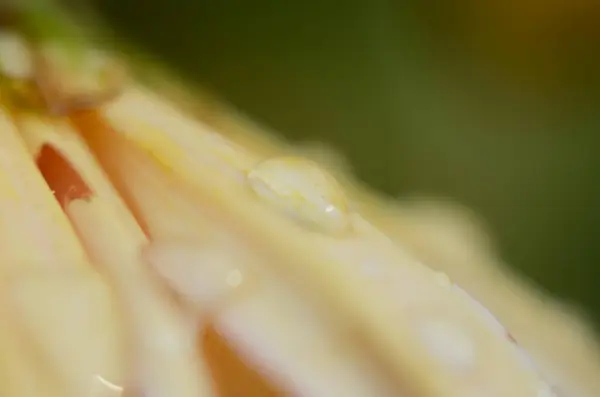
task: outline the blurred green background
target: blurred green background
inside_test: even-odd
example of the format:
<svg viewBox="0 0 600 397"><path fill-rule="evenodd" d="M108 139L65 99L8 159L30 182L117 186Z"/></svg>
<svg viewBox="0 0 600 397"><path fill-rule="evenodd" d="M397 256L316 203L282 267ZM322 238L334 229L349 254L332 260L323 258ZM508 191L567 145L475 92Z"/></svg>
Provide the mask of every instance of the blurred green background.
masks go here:
<svg viewBox="0 0 600 397"><path fill-rule="evenodd" d="M346 154L359 177L390 196L421 195L452 198L474 209L487 220L507 261L559 296L583 305L600 325L600 272L600 160L599 153L600 101L600 9L594 1L495 0L487 2L467 0L382 1L300 1L98 0L96 5L111 26L177 68L183 75L205 85L260 122L297 141L325 141Z"/></svg>

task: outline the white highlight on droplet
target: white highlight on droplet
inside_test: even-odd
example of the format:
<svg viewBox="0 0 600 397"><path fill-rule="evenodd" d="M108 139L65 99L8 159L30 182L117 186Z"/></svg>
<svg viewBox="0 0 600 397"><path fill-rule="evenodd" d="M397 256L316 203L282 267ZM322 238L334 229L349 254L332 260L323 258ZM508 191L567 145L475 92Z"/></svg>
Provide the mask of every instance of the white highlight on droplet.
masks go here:
<svg viewBox="0 0 600 397"><path fill-rule="evenodd" d="M347 200L342 188L333 177L325 172L315 163L309 160L293 157L278 157L266 160L260 163L248 173L248 184L255 194L265 202L304 224L315 228L322 232L333 234L338 234L348 231L350 224L350 220Z"/></svg>

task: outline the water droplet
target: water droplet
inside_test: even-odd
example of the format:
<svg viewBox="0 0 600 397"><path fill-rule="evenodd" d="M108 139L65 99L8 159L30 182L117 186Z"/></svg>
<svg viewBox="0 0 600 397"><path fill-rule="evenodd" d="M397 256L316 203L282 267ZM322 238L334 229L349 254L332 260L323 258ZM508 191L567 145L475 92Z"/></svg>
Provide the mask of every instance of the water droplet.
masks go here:
<svg viewBox="0 0 600 397"><path fill-rule="evenodd" d="M185 244L161 244L155 243L146 249L144 257L168 283L172 289L192 303L202 306L211 306L218 305L227 300L241 287L245 284L247 278L246 273L241 267L240 258L218 249L209 249L192 246Z"/></svg>
<svg viewBox="0 0 600 397"><path fill-rule="evenodd" d="M325 233L336 234L348 231L350 224L348 204L342 188L333 177L325 172L314 162L300 158L292 157L277 157L261 162L248 173L248 182L254 193L264 201L298 221L306 225Z"/></svg>
<svg viewBox="0 0 600 397"><path fill-rule="evenodd" d="M242 283L244 278L243 275L239 269L234 269L227 274L226 278L226 282L231 288L235 288L239 287Z"/></svg>

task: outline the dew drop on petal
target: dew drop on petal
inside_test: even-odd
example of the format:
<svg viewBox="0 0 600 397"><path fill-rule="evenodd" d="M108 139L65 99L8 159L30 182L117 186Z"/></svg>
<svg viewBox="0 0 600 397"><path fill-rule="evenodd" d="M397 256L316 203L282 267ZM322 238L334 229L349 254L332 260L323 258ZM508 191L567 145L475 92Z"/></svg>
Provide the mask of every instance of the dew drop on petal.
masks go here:
<svg viewBox="0 0 600 397"><path fill-rule="evenodd" d="M332 176L328 174L315 163L305 159L293 157L279 157L266 160L260 163L248 173L248 182L250 187L260 199L299 222L328 234L339 234L348 231L350 224L348 204L343 189Z"/></svg>
<svg viewBox="0 0 600 397"><path fill-rule="evenodd" d="M225 280L227 285L232 288L236 288L239 287L242 283L244 278L242 273L239 269L235 269L230 271L227 275Z"/></svg>
<svg viewBox="0 0 600 397"><path fill-rule="evenodd" d="M161 244L155 243L145 250L144 257L159 273L173 290L193 303L200 305L217 305L226 300L243 285L247 278L241 264L227 254L217 250L207 249L181 244Z"/></svg>

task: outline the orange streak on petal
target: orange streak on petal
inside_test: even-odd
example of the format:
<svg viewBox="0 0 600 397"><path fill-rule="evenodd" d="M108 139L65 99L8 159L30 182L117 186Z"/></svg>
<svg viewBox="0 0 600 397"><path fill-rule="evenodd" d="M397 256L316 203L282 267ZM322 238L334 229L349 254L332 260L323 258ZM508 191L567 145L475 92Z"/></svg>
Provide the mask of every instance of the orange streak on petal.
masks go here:
<svg viewBox="0 0 600 397"><path fill-rule="evenodd" d="M79 199L88 200L95 194L81 176L61 153L49 144L44 144L39 153L36 160L38 168L63 209L72 201Z"/></svg>

